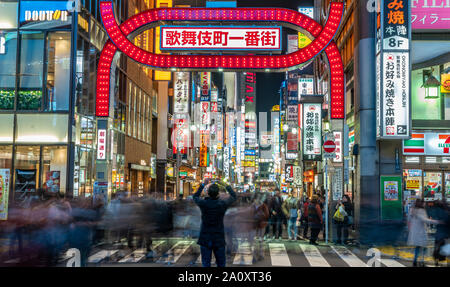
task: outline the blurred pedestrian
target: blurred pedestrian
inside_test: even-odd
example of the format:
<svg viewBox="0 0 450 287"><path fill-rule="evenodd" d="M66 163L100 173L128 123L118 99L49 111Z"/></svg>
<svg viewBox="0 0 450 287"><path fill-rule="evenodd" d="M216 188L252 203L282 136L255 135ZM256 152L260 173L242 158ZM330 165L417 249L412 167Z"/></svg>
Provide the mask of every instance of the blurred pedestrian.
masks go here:
<svg viewBox="0 0 450 287"><path fill-rule="evenodd" d="M337 230L337 239L336 244L348 244L349 232L349 228L352 223L353 225L353 207L351 203L350 199L348 195L344 195L341 201L339 201L334 211L338 211L342 216L342 220L336 219L333 216L333 222L335 223Z"/></svg>
<svg viewBox="0 0 450 287"><path fill-rule="evenodd" d="M318 196L314 195L312 198L311 202L308 206L308 221L310 229L311 229L310 244L317 245L318 245L316 241L317 241L318 235L320 232L323 222L322 211L318 202Z"/></svg>
<svg viewBox="0 0 450 287"><path fill-rule="evenodd" d="M270 211L270 205L272 200L272 196L271 193L266 193L265 204L266 204L269 216L268 217L268 221L265 229L264 236L264 240L270 239L270 228L272 225L272 221L273 221L272 217L273 217Z"/></svg>
<svg viewBox="0 0 450 287"><path fill-rule="evenodd" d="M433 255L435 261L435 265L438 266L440 261L445 261L446 256L441 255L441 248L446 244L446 240L449 238L450 232L450 214L448 206L444 200L435 202L435 212L432 218L436 220L439 220L442 224L437 225L436 229L435 238L435 246L434 250Z"/></svg>
<svg viewBox="0 0 450 287"><path fill-rule="evenodd" d="M287 227L288 239L291 240L297 240L297 221L299 217L299 213L300 207L301 207L300 202L296 196L297 196L297 192L293 189L289 194L289 196L284 202L282 206L283 213L284 213L287 220Z"/></svg>
<svg viewBox="0 0 450 287"><path fill-rule="evenodd" d="M225 267L226 263L225 248L224 220L224 216L227 209L236 199L236 195L231 186L227 185L226 190L230 193L230 197L225 200L219 200L219 184L209 184L210 179L205 179L193 197L194 201L200 208L202 215L202 224L198 243L201 247L202 267L210 267L212 252L214 253L218 267ZM207 187L208 197L202 200L200 196L205 187Z"/></svg>
<svg viewBox="0 0 450 287"><path fill-rule="evenodd" d="M283 216L282 209L283 199L282 199L280 190L277 188L275 191L275 195L272 199L270 205L270 212L272 221L273 235L272 239L280 239L282 236L282 228Z"/></svg>
<svg viewBox="0 0 450 287"><path fill-rule="evenodd" d="M256 236L255 257L255 261L261 260L264 258L263 243L263 238L266 227L268 225L269 211L267 204L267 199L265 194L261 193L256 193L255 199L253 204L254 206L254 212L255 224Z"/></svg>
<svg viewBox="0 0 450 287"><path fill-rule="evenodd" d="M438 221L429 219L424 208L424 201L421 199L417 199L414 207L409 214L408 223L409 232L407 244L410 246L415 246L415 253L413 262L413 266L417 266L417 261L421 250L424 257L425 248L427 248L428 238L427 233L426 224L438 224Z"/></svg>
<svg viewBox="0 0 450 287"><path fill-rule="evenodd" d="M301 220L300 218L302 229L303 227L303 239L307 239L308 237L308 211L309 199L310 198L306 197L302 205Z"/></svg>
<svg viewBox="0 0 450 287"><path fill-rule="evenodd" d="M265 194L260 193L256 193L255 198L253 202L255 223L256 234L256 238L258 239L262 239L263 237L266 226L268 225L269 211L267 204L267 200Z"/></svg>
<svg viewBox="0 0 450 287"><path fill-rule="evenodd" d="M70 226L69 239L69 248L77 248L80 252L80 267L86 267L88 262L87 261L89 255L92 248L94 238L94 234L96 227L99 222L99 218L91 199L87 198L80 198L75 201L72 209L71 214L73 220Z"/></svg>
<svg viewBox="0 0 450 287"><path fill-rule="evenodd" d="M45 256L46 262L46 266L56 266L58 257L64 246L68 242L69 226L72 219L71 216L72 208L68 202L60 198L59 194L47 193L46 196L48 198L47 207L47 214L46 223L43 229L44 240L46 248Z"/></svg>

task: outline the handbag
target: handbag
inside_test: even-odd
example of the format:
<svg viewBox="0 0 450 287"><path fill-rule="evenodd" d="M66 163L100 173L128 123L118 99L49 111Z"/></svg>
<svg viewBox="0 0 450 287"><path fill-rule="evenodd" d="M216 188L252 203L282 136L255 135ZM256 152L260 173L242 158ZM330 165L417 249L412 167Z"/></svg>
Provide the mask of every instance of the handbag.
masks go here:
<svg viewBox="0 0 450 287"><path fill-rule="evenodd" d="M344 215L340 213L339 208L338 208L334 214L333 217L334 220L338 222L344 222L345 217L344 216Z"/></svg>

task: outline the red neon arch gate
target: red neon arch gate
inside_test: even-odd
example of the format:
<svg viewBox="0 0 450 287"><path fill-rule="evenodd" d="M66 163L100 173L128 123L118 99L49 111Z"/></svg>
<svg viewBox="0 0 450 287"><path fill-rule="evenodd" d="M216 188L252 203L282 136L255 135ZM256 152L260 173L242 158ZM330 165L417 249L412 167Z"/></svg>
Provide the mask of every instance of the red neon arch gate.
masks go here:
<svg viewBox="0 0 450 287"><path fill-rule="evenodd" d="M341 57L336 45L332 40L339 27L343 12L343 2L331 2L329 15L325 28L307 16L289 9L243 8L214 9L208 8L187 8L153 9L137 14L126 21L119 26L114 16L113 3L109 1L101 1L100 6L103 24L110 38L105 45L102 51L97 72L97 83L96 116L101 117L109 116L110 79L111 67L114 56L119 50L137 62L158 69L175 68L188 71L201 70L216 70L220 68L226 70L235 70L256 71L268 69L272 71L285 71L289 68L302 64L312 59L324 51L329 61L331 82L330 89L331 119L344 119L344 75ZM145 26L163 21L208 21L234 22L239 21L279 22L297 26L306 30L316 39L306 47L292 54L271 56L261 55L244 56L236 55L160 55L143 50L132 43L127 37L134 32Z"/></svg>

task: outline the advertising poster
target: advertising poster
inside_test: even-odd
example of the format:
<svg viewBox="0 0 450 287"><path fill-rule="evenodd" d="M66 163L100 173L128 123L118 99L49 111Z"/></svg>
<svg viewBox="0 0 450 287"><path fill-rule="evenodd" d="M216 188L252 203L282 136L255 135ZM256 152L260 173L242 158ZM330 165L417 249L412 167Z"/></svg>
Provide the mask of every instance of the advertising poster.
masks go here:
<svg viewBox="0 0 450 287"><path fill-rule="evenodd" d="M8 169L0 169L0 220L7 220L8 212L8 202L9 192L10 174L10 170Z"/></svg>
<svg viewBox="0 0 450 287"><path fill-rule="evenodd" d="M387 201L394 201L398 200L398 182L394 181L385 181L384 184L384 200Z"/></svg>
<svg viewBox="0 0 450 287"><path fill-rule="evenodd" d="M58 193L59 193L60 189L60 171L50 171L46 173L46 181L45 185L46 189L47 192Z"/></svg>
<svg viewBox="0 0 450 287"><path fill-rule="evenodd" d="M380 179L381 210L382 220L403 220L402 181L402 176L381 176Z"/></svg>
<svg viewBox="0 0 450 287"><path fill-rule="evenodd" d="M407 180L406 183L406 189L419 189L420 187L420 181L417 179L410 179L412 180Z"/></svg>
<svg viewBox="0 0 450 287"><path fill-rule="evenodd" d="M36 190L36 176L37 170L35 169L16 169L16 173L15 188L16 192L35 192Z"/></svg>

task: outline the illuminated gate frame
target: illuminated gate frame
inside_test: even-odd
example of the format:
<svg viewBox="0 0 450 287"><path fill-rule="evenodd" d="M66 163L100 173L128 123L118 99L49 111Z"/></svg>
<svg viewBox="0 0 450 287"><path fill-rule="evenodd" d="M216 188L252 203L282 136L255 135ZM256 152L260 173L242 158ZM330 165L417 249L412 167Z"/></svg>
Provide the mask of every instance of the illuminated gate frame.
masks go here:
<svg viewBox="0 0 450 287"><path fill-rule="evenodd" d="M96 117L109 117L110 81L111 68L114 57L118 50L122 52L135 61L155 69L165 70L174 68L178 71L211 71L224 70L235 71L239 70L256 72L261 71L283 72L291 68L307 62L325 51L329 63L330 73L330 119L344 119L344 72L341 56L336 44L333 39L341 23L345 3L339 2L331 2L329 16L324 27L309 17L296 11L282 8L160 8L148 10L135 15L119 25L115 17L112 1L100 1L100 8L103 24L110 39L106 43L101 53L97 71ZM172 55L155 54L144 50L134 45L127 37L133 38L146 28L159 26L162 21L188 21L253 22L276 22L303 28L315 38L308 46L293 53L282 55Z"/></svg>

